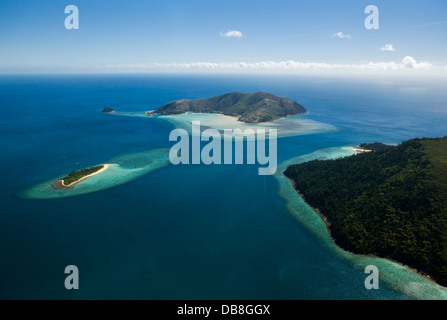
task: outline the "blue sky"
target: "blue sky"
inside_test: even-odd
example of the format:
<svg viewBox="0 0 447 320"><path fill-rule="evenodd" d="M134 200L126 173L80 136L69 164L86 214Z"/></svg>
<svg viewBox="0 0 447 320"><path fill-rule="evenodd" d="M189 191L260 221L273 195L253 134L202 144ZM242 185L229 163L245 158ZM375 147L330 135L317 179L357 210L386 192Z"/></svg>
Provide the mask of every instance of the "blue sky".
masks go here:
<svg viewBox="0 0 447 320"><path fill-rule="evenodd" d="M447 0L414 1L408 0L364 1L360 0L270 1L261 0L237 1L159 0L155 1L131 0L124 1L110 0L48 0L42 1L0 0L0 73L79 72L166 72L184 70L206 70L243 72L253 70L276 70L280 72L317 70L317 71L354 69L358 71L402 71L408 69L427 70L447 74ZM64 26L65 17L64 8L71 3L79 8L79 30L67 30ZM379 30L368 30L364 27L365 7L371 4L379 8ZM228 31L237 31L241 37L224 37Z"/></svg>

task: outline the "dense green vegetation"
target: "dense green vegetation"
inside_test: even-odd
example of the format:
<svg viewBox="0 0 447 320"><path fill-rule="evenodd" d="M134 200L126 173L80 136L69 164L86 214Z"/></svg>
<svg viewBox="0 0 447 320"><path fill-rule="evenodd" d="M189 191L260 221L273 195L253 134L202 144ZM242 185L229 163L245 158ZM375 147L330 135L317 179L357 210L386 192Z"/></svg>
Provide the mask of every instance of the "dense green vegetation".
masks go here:
<svg viewBox="0 0 447 320"><path fill-rule="evenodd" d="M170 114L181 114L186 112L203 113L219 113L231 116L238 116L239 120L248 123L256 123L270 121L290 115L305 113L306 109L296 102L288 98L278 97L269 93L259 92L251 94L246 94L239 92L234 92L210 98L191 100L179 100L171 102L162 106L150 113L163 115Z"/></svg>
<svg viewBox="0 0 447 320"><path fill-rule="evenodd" d="M92 168L86 168L76 171L70 173L62 179L63 181L66 186L86 176L96 172L100 170L105 166L103 165L99 165L101 166L90 167Z"/></svg>
<svg viewBox="0 0 447 320"><path fill-rule="evenodd" d="M295 186L311 206L320 210L329 220L331 232L337 244L350 251L362 254L372 254L393 259L416 268L420 271L427 273L442 285L447 286L447 137L435 139L415 139L404 142L400 145L369 153L363 153L341 159L321 161L317 160L290 166L284 174L295 182Z"/></svg>
<svg viewBox="0 0 447 320"><path fill-rule="evenodd" d="M364 150L379 151L384 150L390 148L391 146L379 142L375 142L373 143L363 143L359 145L359 148L366 149Z"/></svg>

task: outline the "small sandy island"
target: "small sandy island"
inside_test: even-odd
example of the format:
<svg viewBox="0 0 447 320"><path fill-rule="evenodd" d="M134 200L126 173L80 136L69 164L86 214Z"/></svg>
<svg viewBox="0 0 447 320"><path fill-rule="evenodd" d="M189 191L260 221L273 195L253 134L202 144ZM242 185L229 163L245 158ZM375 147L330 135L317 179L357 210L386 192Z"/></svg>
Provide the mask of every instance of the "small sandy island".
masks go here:
<svg viewBox="0 0 447 320"><path fill-rule="evenodd" d="M72 187L76 184L90 177L94 176L103 172L109 168L111 166L108 164L104 164L103 163L102 168L95 172L88 175L86 175L79 179L67 185L66 186L63 179L61 179L59 180L54 183L53 187L57 189L67 189Z"/></svg>

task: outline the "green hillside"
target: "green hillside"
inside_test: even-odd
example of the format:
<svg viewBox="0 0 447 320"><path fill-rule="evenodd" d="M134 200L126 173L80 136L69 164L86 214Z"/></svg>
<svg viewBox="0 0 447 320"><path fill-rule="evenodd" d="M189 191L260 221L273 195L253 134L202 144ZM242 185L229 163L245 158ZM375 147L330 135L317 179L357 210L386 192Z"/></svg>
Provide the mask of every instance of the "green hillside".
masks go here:
<svg viewBox="0 0 447 320"><path fill-rule="evenodd" d="M285 116L306 113L306 109L296 102L288 98L279 97L268 93L260 92L249 94L238 92L233 92L226 94L210 98L191 100L179 100L168 103L162 106L150 113L163 115L174 114L181 114L186 112L203 113L220 113L226 115L239 117L239 120L248 123L255 123L271 121Z"/></svg>
<svg viewBox="0 0 447 320"><path fill-rule="evenodd" d="M400 145L373 152L359 154L341 159L321 161L317 160L290 166L284 174L295 182L295 186L311 206L320 210L329 220L331 232L337 244L349 251L362 254L371 254L396 260L428 274L442 285L447 286L447 137L435 139L415 139L404 142Z"/></svg>

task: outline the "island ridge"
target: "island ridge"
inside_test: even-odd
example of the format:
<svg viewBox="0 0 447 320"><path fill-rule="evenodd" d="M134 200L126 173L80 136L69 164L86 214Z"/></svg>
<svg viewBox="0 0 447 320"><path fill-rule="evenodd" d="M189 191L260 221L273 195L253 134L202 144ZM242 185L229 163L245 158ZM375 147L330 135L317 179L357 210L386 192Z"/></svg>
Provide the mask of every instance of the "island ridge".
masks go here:
<svg viewBox="0 0 447 320"><path fill-rule="evenodd" d="M251 94L247 94L239 92L233 92L222 95L209 98L192 100L184 99L170 102L160 107L155 110L146 112L147 115L167 115L182 114L187 112L200 113L214 113L237 117L239 121L250 123L258 123L276 120L282 117L293 115L307 113L306 109L298 103L288 98L279 97L269 93L259 92Z"/></svg>

